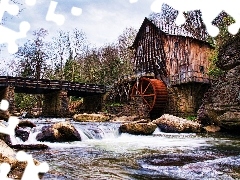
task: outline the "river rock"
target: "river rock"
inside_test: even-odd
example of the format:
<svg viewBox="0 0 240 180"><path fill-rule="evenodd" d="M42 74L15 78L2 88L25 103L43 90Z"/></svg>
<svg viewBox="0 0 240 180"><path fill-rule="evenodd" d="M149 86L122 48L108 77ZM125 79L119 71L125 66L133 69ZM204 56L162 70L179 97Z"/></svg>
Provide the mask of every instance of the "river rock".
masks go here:
<svg viewBox="0 0 240 180"><path fill-rule="evenodd" d="M26 162L21 162L16 159L16 152L5 143L4 141L0 140L0 164L2 163L6 163L10 164L11 168L11 170L8 175L11 178L16 179L20 179L24 171L27 164ZM39 165L39 163L38 161L34 159L34 161L35 165Z"/></svg>
<svg viewBox="0 0 240 180"><path fill-rule="evenodd" d="M161 131L171 133L196 133L201 131L201 124L197 123L198 122L193 122L193 121L182 118L167 114L164 114L159 118L153 121L152 122L156 124L161 130Z"/></svg>
<svg viewBox="0 0 240 180"><path fill-rule="evenodd" d="M208 132L212 132L213 133L218 132L222 129L218 126L212 125L207 126L203 127L204 130Z"/></svg>
<svg viewBox="0 0 240 180"><path fill-rule="evenodd" d="M225 72L213 81L211 87L205 95L204 94L203 103L198 111L198 118L201 122L203 124L209 125L213 124L221 127L221 129L240 134L240 118L239 114L240 110L240 83L239 85L240 79L240 50L239 52L240 44L240 32L235 37L221 47L219 52L217 66Z"/></svg>
<svg viewBox="0 0 240 180"><path fill-rule="evenodd" d="M82 114L76 114L73 116L73 120L80 122L104 122L109 120L111 118L107 115L103 114L90 114L84 113Z"/></svg>
<svg viewBox="0 0 240 180"><path fill-rule="evenodd" d="M39 150L48 149L49 147L47 145L43 144L18 144L14 145L11 145L10 147L15 149L22 150Z"/></svg>
<svg viewBox="0 0 240 180"><path fill-rule="evenodd" d="M125 133L127 133L137 135L150 135L154 132L157 127L157 125L151 122L149 122L145 120L141 120L139 121L127 123L122 124L119 128L120 132Z"/></svg>
<svg viewBox="0 0 240 180"><path fill-rule="evenodd" d="M0 119L2 119L6 121L8 121L8 120L10 116L10 115L9 111L4 111L0 110Z"/></svg>
<svg viewBox="0 0 240 180"><path fill-rule="evenodd" d="M111 122L131 122L139 118L137 117L139 116L119 116L121 117L115 116L117 117L113 117L110 121Z"/></svg>
<svg viewBox="0 0 240 180"><path fill-rule="evenodd" d="M37 126L32 122L28 120L20 120L20 123L19 121L18 127L24 127L22 128L27 127L28 127L32 128Z"/></svg>
<svg viewBox="0 0 240 180"><path fill-rule="evenodd" d="M60 123L56 123L50 126L45 126L42 128L42 132L37 135L36 138L39 141L58 142L62 142L77 141L81 141L81 137L80 135L74 126L68 122L58 122Z"/></svg>
<svg viewBox="0 0 240 180"><path fill-rule="evenodd" d="M220 126L221 126L227 130L230 131L232 130L236 132L239 131L240 123L240 112L234 112L228 111L226 112L222 115L218 117L217 116L217 120L220 122Z"/></svg>
<svg viewBox="0 0 240 180"><path fill-rule="evenodd" d="M29 136L30 133L28 129L31 128L36 127L36 125L30 121L28 120L20 120L20 121L15 130L15 136L18 137L24 142L28 140Z"/></svg>
<svg viewBox="0 0 240 180"><path fill-rule="evenodd" d="M15 131L15 136L18 137L24 142L28 140L29 136L30 133L26 130L20 128L16 128Z"/></svg>

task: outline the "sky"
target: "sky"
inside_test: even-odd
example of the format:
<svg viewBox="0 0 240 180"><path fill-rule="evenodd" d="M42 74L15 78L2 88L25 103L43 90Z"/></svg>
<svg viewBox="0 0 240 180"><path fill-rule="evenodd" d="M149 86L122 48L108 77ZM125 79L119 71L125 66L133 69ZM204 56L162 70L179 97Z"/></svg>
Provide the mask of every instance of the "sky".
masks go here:
<svg viewBox="0 0 240 180"><path fill-rule="evenodd" d="M21 11L16 16L11 14L10 12L4 12L3 17L3 26L15 32L19 32L20 23L24 21L28 22L30 24L30 28L25 37L15 41L19 46L28 40L32 38L33 31L42 28L46 29L50 35L46 37L48 41L57 36L57 32L61 30L66 31L71 31L76 28L83 31L86 35L88 42L94 47L99 47L117 40L118 36L128 27L132 27L138 30L140 27L145 17L149 16L154 11L151 11L151 5L155 0L81 0L53 0L55 1L47 0L17 0L20 4L17 5ZM54 14L56 14L64 17L65 21L60 25L53 21L47 21L46 18L50 10L50 3L55 2ZM11 64L15 62L9 59L13 58L6 47L3 47L0 56L0 70L3 66L6 70L6 64ZM81 12L80 15L73 15L71 12L72 7L80 8ZM8 40L11 35L1 36L3 33L0 28L0 44L1 42L1 38L5 38L5 36ZM26 2L37 2L31 6ZM12 5L16 5L14 2ZM0 2L4 0L0 0Z"/></svg>
<svg viewBox="0 0 240 180"><path fill-rule="evenodd" d="M5 26L15 31L18 31L20 22L25 21L29 22L31 27L27 34L27 38L31 37L32 31L43 27L45 29L49 31L49 37L54 36L58 30L70 31L75 28L84 31L90 43L94 45L99 46L112 42L122 33L125 28L130 27L134 27L135 29L139 29L145 17L147 17L152 12L150 7L154 0L141 0L135 3L130 3L130 0L54 0L58 3L54 13L64 15L65 21L62 25L58 25L52 21L46 21L46 17L51 0L37 0L34 6L25 6L25 0L21 0L24 5L20 7L24 8L22 12L17 16L8 17L5 23ZM71 10L72 7L76 7L81 8L82 12L79 16L72 15ZM7 17L8 14L5 13Z"/></svg>

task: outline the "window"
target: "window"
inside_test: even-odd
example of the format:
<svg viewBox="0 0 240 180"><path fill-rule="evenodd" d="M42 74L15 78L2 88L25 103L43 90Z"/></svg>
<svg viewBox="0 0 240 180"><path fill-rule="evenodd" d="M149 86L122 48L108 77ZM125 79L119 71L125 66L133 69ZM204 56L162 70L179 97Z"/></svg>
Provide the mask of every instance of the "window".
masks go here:
<svg viewBox="0 0 240 180"><path fill-rule="evenodd" d="M149 26L146 26L146 33L149 33Z"/></svg>
<svg viewBox="0 0 240 180"><path fill-rule="evenodd" d="M174 45L175 48L178 48L179 43L177 42L175 42Z"/></svg>
<svg viewBox="0 0 240 180"><path fill-rule="evenodd" d="M204 74L204 66L199 66L199 69L202 74Z"/></svg>
<svg viewBox="0 0 240 180"><path fill-rule="evenodd" d="M142 46L140 45L137 50L137 56L142 56Z"/></svg>
<svg viewBox="0 0 240 180"><path fill-rule="evenodd" d="M155 42L155 49L160 49L160 44L158 39L156 39Z"/></svg>

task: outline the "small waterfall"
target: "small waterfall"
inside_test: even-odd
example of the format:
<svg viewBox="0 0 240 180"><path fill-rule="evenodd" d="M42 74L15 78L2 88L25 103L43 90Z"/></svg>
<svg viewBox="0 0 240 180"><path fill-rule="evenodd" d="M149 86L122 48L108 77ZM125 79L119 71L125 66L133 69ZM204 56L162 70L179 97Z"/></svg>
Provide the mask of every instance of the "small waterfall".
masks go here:
<svg viewBox="0 0 240 180"><path fill-rule="evenodd" d="M119 132L119 128L120 124L114 123L81 123L71 122L72 125L76 128L80 135L83 141L91 139L97 139L116 138L120 135ZM13 145L20 144L36 144L43 143L36 140L36 138L37 134L41 132L42 127L48 125L44 122L45 123L41 123L37 122L37 127L31 128L33 129L27 128L23 130L29 132L29 136L28 140L24 142L18 137L14 136L10 136L11 141Z"/></svg>
<svg viewBox="0 0 240 180"><path fill-rule="evenodd" d="M90 123L88 124L84 123L82 124L78 124L76 128L80 134L83 141L85 140L92 139L100 139L111 138L115 138L119 136L119 124L114 124L106 123L108 124L102 123Z"/></svg>
<svg viewBox="0 0 240 180"><path fill-rule="evenodd" d="M23 140L18 137L11 135L10 138L12 145L21 144L38 144L42 142L37 141L36 138L37 134L40 133L40 129L38 128L39 129L35 128L31 128L33 129L23 129L28 132L29 132L29 136L27 141L24 142Z"/></svg>

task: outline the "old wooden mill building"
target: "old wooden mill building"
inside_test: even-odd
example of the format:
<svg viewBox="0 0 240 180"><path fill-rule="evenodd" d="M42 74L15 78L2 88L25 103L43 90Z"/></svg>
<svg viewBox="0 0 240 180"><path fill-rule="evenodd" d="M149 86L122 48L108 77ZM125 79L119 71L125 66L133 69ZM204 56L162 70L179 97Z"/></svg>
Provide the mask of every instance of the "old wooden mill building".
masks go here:
<svg viewBox="0 0 240 180"><path fill-rule="evenodd" d="M135 82L129 83L124 82L119 86L116 99L123 99L122 95L127 94L131 100L137 97L142 98L143 103L147 105L151 114L159 116L163 113L168 113L180 116L195 116L201 103L202 98L204 94L209 87L210 79L207 73L209 68L209 53L212 48L210 44L205 41L206 37L206 34L196 37L190 32L185 29L187 28L180 27L175 24L169 24L162 21L152 21L147 18L145 18L138 32L132 47L134 51L134 60L135 72L138 78Z"/></svg>

